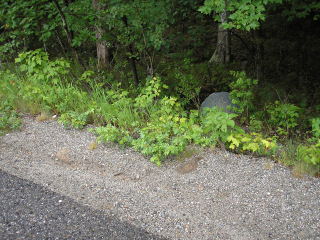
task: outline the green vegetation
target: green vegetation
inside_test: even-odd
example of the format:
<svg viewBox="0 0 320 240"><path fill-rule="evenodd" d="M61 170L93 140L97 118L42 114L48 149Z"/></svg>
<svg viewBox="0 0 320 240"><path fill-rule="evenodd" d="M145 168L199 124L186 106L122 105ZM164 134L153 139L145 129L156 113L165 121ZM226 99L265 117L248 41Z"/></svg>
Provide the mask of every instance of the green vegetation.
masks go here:
<svg viewBox="0 0 320 240"><path fill-rule="evenodd" d="M211 147L223 146L233 152L266 156L300 171L316 175L320 173L320 87L317 70L320 59L320 29L319 25L320 7L318 1L308 0L298 1L268 0L264 1L208 0L201 1L185 0L136 0L132 1L112 0L48 0L14 1L8 0L0 2L0 135L20 127L19 113L30 113L44 120L50 115L58 115L58 121L67 127L82 129L88 124L96 125L93 130L100 142L112 142L131 147L150 157L151 161L159 165L168 157L181 155L189 146ZM198 110L201 103L211 92L229 91L234 105L230 109L233 113L226 113L217 108Z"/></svg>
<svg viewBox="0 0 320 240"><path fill-rule="evenodd" d="M17 113L11 110L5 109L1 109L0 112L0 136L5 134L13 130L14 130L18 129L21 125L21 121Z"/></svg>

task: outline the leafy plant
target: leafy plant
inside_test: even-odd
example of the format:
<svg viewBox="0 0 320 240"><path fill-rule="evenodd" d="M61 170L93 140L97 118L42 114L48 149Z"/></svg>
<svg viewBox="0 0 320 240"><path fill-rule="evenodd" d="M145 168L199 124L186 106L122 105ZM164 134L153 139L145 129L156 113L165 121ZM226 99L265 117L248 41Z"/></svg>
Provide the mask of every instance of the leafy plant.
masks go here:
<svg viewBox="0 0 320 240"><path fill-rule="evenodd" d="M234 114L230 114L225 112L224 111L217 108L213 108L209 109L207 108L204 113L204 117L202 119L201 124L202 122L203 133L206 137L208 141L207 145L211 144L215 144L218 141L226 142L227 139L230 134L234 131L240 131L240 128L236 125L234 120L233 119L238 115Z"/></svg>
<svg viewBox="0 0 320 240"><path fill-rule="evenodd" d="M250 152L257 153L261 155L271 155L275 154L277 147L277 145L275 139L271 138L265 138L261 135L263 134L255 133L250 133L250 134L241 132L243 133L233 133L228 136L227 141L229 144L229 148L232 149L238 149L242 152Z"/></svg>
<svg viewBox="0 0 320 240"><path fill-rule="evenodd" d="M251 79L246 76L245 72L239 72L231 71L231 74L235 77L235 81L234 81L229 85L231 89L230 96L234 105L231 109L240 115L242 122L247 121L248 121L249 117L249 113L254 107L253 103L254 97L254 90L255 86L259 83L257 82L259 81Z"/></svg>
<svg viewBox="0 0 320 240"><path fill-rule="evenodd" d="M193 105L197 107L199 107L200 103L199 96L201 88L201 81L197 75L192 70L196 67L191 63L191 59L185 58L180 66L173 69L170 69L174 74L173 78L176 84L175 89L176 94L178 94L180 98L179 99L182 105L186 105L191 103Z"/></svg>
<svg viewBox="0 0 320 240"><path fill-rule="evenodd" d="M19 129L22 123L22 122L18 114L7 106L7 107L0 106L0 136L5 134L13 130Z"/></svg>
<svg viewBox="0 0 320 240"><path fill-rule="evenodd" d="M312 131L314 141L315 140L320 139L320 118L313 118L315 119L311 119Z"/></svg>
<svg viewBox="0 0 320 240"><path fill-rule="evenodd" d="M297 147L296 152L296 156L297 160L302 161L315 169L317 174L319 174L320 172L320 118L315 118L311 120L313 137L310 139L311 145L310 143L307 145L301 144Z"/></svg>
<svg viewBox="0 0 320 240"><path fill-rule="evenodd" d="M290 167L294 167L297 163L298 161L297 156L297 152L298 144L295 142L291 140L288 140L287 142L280 147L279 148L277 152L276 159L276 160L285 165Z"/></svg>
<svg viewBox="0 0 320 240"><path fill-rule="evenodd" d="M159 99L162 94L163 90L168 88L168 86L162 83L161 78L157 76L155 77L147 77L145 87L142 88L139 95L138 96L135 100L135 107L147 110L152 108L158 97Z"/></svg>
<svg viewBox="0 0 320 240"><path fill-rule="evenodd" d="M294 128L298 125L298 121L299 113L300 108L292 104L286 103L288 104L283 104L278 101L274 102L276 103L267 106L267 111L269 115L268 123L274 128L279 135L287 135Z"/></svg>
<svg viewBox="0 0 320 240"><path fill-rule="evenodd" d="M47 53L42 51L40 48L36 50L27 52L20 53L18 58L15 59L15 62L20 64L20 71L25 72L29 80L34 81L40 83L44 83L57 84L62 82L62 77L66 75L69 72L70 64L69 62L63 59L57 59L53 61L49 61L49 57Z"/></svg>
<svg viewBox="0 0 320 240"><path fill-rule="evenodd" d="M253 132L261 132L263 129L263 122L261 120L257 119L255 115L251 115L253 116L250 116L249 127L250 131Z"/></svg>
<svg viewBox="0 0 320 240"><path fill-rule="evenodd" d="M310 146L300 145L297 149L297 158L309 164L311 164L317 167L318 168L318 172L320 172L320 139L317 143Z"/></svg>
<svg viewBox="0 0 320 240"><path fill-rule="evenodd" d="M126 130L122 128L118 128L110 124L106 125L108 126L103 127L99 127L94 129L93 132L95 132L98 136L97 140L99 141L97 142L105 142L103 143L112 142L118 143L121 145L128 145L130 146L132 142L132 138L129 131Z"/></svg>
<svg viewBox="0 0 320 240"><path fill-rule="evenodd" d="M141 152L146 155L151 156L150 160L159 166L164 158L170 155L175 155L183 151L187 144L191 141L186 136L187 131L192 123L187 121L187 118L185 117L183 112L179 111L180 106L176 99L172 98L165 97L159 101L159 109L151 113L151 117L146 127L141 128L139 131L139 138L132 142L133 147Z"/></svg>
<svg viewBox="0 0 320 240"><path fill-rule="evenodd" d="M67 127L71 126L78 129L82 129L84 126L88 124L88 122L90 114L92 114L94 110L92 109L82 113L80 113L72 111L67 112L62 114L59 119L58 121Z"/></svg>

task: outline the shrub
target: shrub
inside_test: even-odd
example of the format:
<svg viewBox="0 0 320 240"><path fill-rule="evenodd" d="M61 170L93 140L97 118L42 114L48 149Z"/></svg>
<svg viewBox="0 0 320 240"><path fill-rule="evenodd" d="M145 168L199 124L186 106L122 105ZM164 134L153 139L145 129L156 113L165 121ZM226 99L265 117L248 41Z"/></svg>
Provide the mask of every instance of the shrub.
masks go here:
<svg viewBox="0 0 320 240"><path fill-rule="evenodd" d="M49 57L47 53L42 51L41 48L33 51L21 53L19 55L15 60L15 62L20 64L20 70L26 73L28 80L33 81L44 84L44 83L57 84L63 82L62 79L66 76L69 71L70 67L70 63L64 59L57 59L53 61L49 61Z"/></svg>
<svg viewBox="0 0 320 240"><path fill-rule="evenodd" d="M310 146L300 145L297 149L297 157L298 159L303 161L306 163L311 164L317 167L318 168L318 172L320 172L320 139L317 143Z"/></svg>
<svg viewBox="0 0 320 240"><path fill-rule="evenodd" d="M67 76L69 66L67 62L62 59L50 61L47 54L41 51L37 51L20 54L16 62L20 64L20 69L25 77L19 78L14 74L6 73L7 80L1 83L9 91L0 91L0 98L8 96L12 105L16 100L28 106L35 106L38 112L44 111L60 114L59 121L65 125L77 128L83 128L87 123L98 122L104 125L93 130L98 136L98 142L115 142L125 146L130 146L150 157L151 161L159 165L167 156L180 154L190 143L206 147L214 146L218 143L227 143L230 148L245 152L251 152L264 153L274 147L273 142L269 139L264 139L260 134L246 134L235 122L236 114L229 114L216 108L203 110L201 116L197 110L185 111L177 97L167 96L164 93L167 87L158 76L147 78L145 85L137 89L122 89L119 84L110 85L109 89L104 89L95 79L92 71L85 71L78 80L72 80L77 84L72 84ZM252 90L256 82L247 78L244 73L234 73L238 80L232 85L236 102L239 106L238 112L247 114L252 108L253 94ZM187 94L192 89L191 85L184 85L184 93ZM251 125L259 128L260 122L252 118ZM80 88L81 85L89 86L90 91L86 91Z"/></svg>
<svg viewBox="0 0 320 240"><path fill-rule="evenodd" d="M230 134L236 130L240 131L240 127L236 126L234 119L237 115L235 114L231 114L227 113L222 110L215 108L209 109L207 107L204 113L204 116L201 121L204 135L208 140L208 145L210 144L214 144L218 141L226 142L227 139Z"/></svg>
<svg viewBox="0 0 320 240"><path fill-rule="evenodd" d="M315 141L319 139L320 139L320 118L313 118L315 119L311 119L312 132L313 136L313 140L315 140Z"/></svg>
<svg viewBox="0 0 320 240"><path fill-rule="evenodd" d="M278 101L274 102L276 103L267 106L267 111L269 115L268 123L269 123L272 128L274 128L279 135L286 135L290 133L290 131L298 125L298 121L299 113L300 108L292 104L286 103L288 104L283 104Z"/></svg>
<svg viewBox="0 0 320 240"><path fill-rule="evenodd" d="M297 147L296 155L298 160L300 160L306 163L307 164L311 165L316 168L318 174L319 172L320 174L320 118L315 118L311 120L312 130L313 137L310 140L311 144L307 145L302 145L302 144Z"/></svg>
<svg viewBox="0 0 320 240"><path fill-rule="evenodd" d="M64 114L63 112L58 121L61 123L66 127L72 126L73 127L78 129L82 129L88 122L90 114L94 113L93 112L93 108L92 110L89 110L83 113L73 112L75 111L69 111L65 113Z"/></svg>
<svg viewBox="0 0 320 240"><path fill-rule="evenodd" d="M120 128L118 128L110 124L106 125L108 126L103 127L99 127L93 130L98 136L98 142L113 142L118 143L121 145L130 146L132 142L132 137L130 136L130 132L124 129Z"/></svg>
<svg viewBox="0 0 320 240"><path fill-rule="evenodd" d="M8 106L0 105L0 136L5 134L13 130L19 129L22 123L20 118L19 115Z"/></svg>
<svg viewBox="0 0 320 240"><path fill-rule="evenodd" d="M271 156L275 154L277 149L277 147L276 140L272 138L265 138L261 135L263 134L255 133L241 133L237 132L239 133L233 133L228 136L227 141L229 144L229 148L234 150L239 149L241 153L242 152L251 152L256 153L260 155L267 155Z"/></svg>
<svg viewBox="0 0 320 240"><path fill-rule="evenodd" d="M194 106L199 107L200 103L199 94L200 94L201 86L201 81L199 77L199 76L200 75L193 71L196 70L196 65L192 64L190 59L187 58L183 60L183 64L176 69L171 69L171 71L175 73L174 75L174 79L176 84L175 88L175 92L180 96L179 101L183 106L187 105L191 103Z"/></svg>
<svg viewBox="0 0 320 240"><path fill-rule="evenodd" d="M133 147L146 155L151 156L150 160L159 166L164 158L170 155L175 155L183 151L188 143L192 140L186 136L188 131L191 129L192 122L188 121L184 112L180 111L180 105L175 98L165 97L159 101L159 106L158 110L151 113L150 120L147 124L147 126L140 129L139 132L140 137L132 142Z"/></svg>
<svg viewBox="0 0 320 240"><path fill-rule="evenodd" d="M249 130L252 132L261 132L263 129L263 122L261 120L257 119L258 118L254 115L250 116L249 126Z"/></svg>
<svg viewBox="0 0 320 240"><path fill-rule="evenodd" d="M233 130L237 129L235 122L231 119L236 115L226 113L214 108L215 109L208 109L201 118L197 111L193 111L188 115L184 112L178 110L178 104L174 98L164 98L160 101L162 106L159 110L159 118L154 118L148 123L147 127L140 129L140 138L133 141L134 148L142 152L143 154L151 156L151 161L159 165L164 158L170 155L176 155L184 151L187 145L194 143L203 146L215 146L220 141L225 142L228 136Z"/></svg>
<svg viewBox="0 0 320 240"><path fill-rule="evenodd" d="M241 122L244 122L249 120L249 113L254 107L253 101L254 99L254 90L255 86L259 83L257 82L259 81L251 79L246 76L245 72L239 72L231 71L231 73L235 79L230 85L229 85L231 89L230 96L232 100L232 102L235 106L230 109L234 111L239 114L240 114L240 118Z"/></svg>

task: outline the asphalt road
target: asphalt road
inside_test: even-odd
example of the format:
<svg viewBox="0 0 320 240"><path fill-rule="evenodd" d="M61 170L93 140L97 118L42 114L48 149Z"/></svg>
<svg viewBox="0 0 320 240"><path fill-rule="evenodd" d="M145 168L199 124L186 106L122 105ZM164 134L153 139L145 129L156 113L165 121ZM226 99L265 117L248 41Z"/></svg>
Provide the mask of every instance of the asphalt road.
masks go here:
<svg viewBox="0 0 320 240"><path fill-rule="evenodd" d="M159 240L164 238L150 234L127 223L121 222L109 213L95 210L79 204L71 199L50 191L43 187L26 180L18 178L0 170L0 239L4 240L15 239L88 239L128 239L132 240L137 239L152 239Z"/></svg>

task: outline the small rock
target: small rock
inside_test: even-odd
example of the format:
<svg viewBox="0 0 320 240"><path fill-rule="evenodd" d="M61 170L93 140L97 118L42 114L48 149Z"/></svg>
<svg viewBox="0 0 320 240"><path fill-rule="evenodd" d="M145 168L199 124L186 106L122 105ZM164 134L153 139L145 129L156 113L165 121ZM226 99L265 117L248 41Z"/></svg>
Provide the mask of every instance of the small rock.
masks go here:
<svg viewBox="0 0 320 240"><path fill-rule="evenodd" d="M192 172L196 170L198 166L198 162L203 158L201 157L196 157L194 158L193 158L185 163L184 163L181 165L176 169L178 173L182 174L186 174Z"/></svg>
<svg viewBox="0 0 320 240"><path fill-rule="evenodd" d="M203 184L200 184L198 188L200 190L198 191L203 191L205 188Z"/></svg>
<svg viewBox="0 0 320 240"><path fill-rule="evenodd" d="M61 161L65 163L70 163L71 160L70 157L69 149L65 148L64 148L60 150L56 153L56 158Z"/></svg>
<svg viewBox="0 0 320 240"><path fill-rule="evenodd" d="M42 112L41 114L36 117L36 121L41 122L49 120L50 118L47 113Z"/></svg>
<svg viewBox="0 0 320 240"><path fill-rule="evenodd" d="M93 150L97 148L97 143L98 142L94 141L92 142L88 145L88 149L91 150Z"/></svg>

